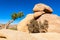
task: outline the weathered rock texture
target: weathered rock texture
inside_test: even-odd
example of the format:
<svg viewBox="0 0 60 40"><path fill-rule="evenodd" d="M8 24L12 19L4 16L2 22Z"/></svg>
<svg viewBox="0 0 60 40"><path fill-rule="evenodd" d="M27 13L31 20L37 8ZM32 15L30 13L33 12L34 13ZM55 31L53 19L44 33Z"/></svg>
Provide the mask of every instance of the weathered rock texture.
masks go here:
<svg viewBox="0 0 60 40"><path fill-rule="evenodd" d="M36 18L39 17L44 14L46 13L43 12L36 12L32 15L35 15L32 17Z"/></svg>
<svg viewBox="0 0 60 40"><path fill-rule="evenodd" d="M48 27L48 32L56 32L60 33L60 17L56 15L52 14L46 14L42 15L38 20L37 18L37 21L41 21L43 23L44 20L47 20L48 21L49 29Z"/></svg>
<svg viewBox="0 0 60 40"><path fill-rule="evenodd" d="M34 19L36 20L42 16L43 15L47 13L47 14L51 14L53 11L50 7L44 4L36 4L34 8L33 7L34 14L29 14L22 20L20 22L17 27L17 30L25 32L29 32L28 29L27 23L28 24L30 24L30 21ZM47 11L46 12L46 10L47 10Z"/></svg>
<svg viewBox="0 0 60 40"><path fill-rule="evenodd" d="M48 14L52 14L53 11L52 8L47 5L40 3L38 4L36 4L33 9L34 13L34 17L37 18L38 17L42 17L40 16L47 13Z"/></svg>
<svg viewBox="0 0 60 40"><path fill-rule="evenodd" d="M17 26L17 30L25 32L29 32L28 29L27 23L28 25L33 18L34 20L33 14L29 14L26 16L27 17L22 20L21 21Z"/></svg>
<svg viewBox="0 0 60 40"><path fill-rule="evenodd" d="M41 3L37 4L36 4L33 9L34 12L38 12L45 11L47 13L52 13L53 11L49 6Z"/></svg>

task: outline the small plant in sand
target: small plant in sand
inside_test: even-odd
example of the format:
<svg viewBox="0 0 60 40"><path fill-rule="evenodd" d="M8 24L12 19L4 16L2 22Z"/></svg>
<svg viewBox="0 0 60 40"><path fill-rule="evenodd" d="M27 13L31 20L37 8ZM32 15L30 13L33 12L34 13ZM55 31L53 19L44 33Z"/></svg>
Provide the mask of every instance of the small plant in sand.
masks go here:
<svg viewBox="0 0 60 40"><path fill-rule="evenodd" d="M14 28L8 28L12 30L17 30L17 27L12 27Z"/></svg>

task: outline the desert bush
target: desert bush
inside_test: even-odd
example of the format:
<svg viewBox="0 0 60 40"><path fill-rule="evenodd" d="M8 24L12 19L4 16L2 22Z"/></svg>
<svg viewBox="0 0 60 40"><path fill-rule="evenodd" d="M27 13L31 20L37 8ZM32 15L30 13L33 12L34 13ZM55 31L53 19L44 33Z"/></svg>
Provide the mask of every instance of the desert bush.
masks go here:
<svg viewBox="0 0 60 40"><path fill-rule="evenodd" d="M48 32L47 28L48 30L48 21L46 20L45 19L43 23L39 22L40 32L40 33L44 33Z"/></svg>
<svg viewBox="0 0 60 40"><path fill-rule="evenodd" d="M41 21L39 22L33 19L33 20L30 21L30 24L27 24L29 32L32 33L46 33L48 28L48 21L46 20L43 21L45 22L41 23Z"/></svg>
<svg viewBox="0 0 60 40"><path fill-rule="evenodd" d="M39 33L39 26L37 21L33 19L33 21L32 19L29 25L28 23L28 29L30 33Z"/></svg>

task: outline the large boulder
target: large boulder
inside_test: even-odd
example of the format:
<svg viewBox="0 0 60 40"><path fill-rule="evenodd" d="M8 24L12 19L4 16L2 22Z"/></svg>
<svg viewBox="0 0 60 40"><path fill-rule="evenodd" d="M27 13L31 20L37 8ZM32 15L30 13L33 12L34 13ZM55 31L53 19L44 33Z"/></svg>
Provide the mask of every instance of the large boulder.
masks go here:
<svg viewBox="0 0 60 40"><path fill-rule="evenodd" d="M42 11L43 12L35 12L34 14L34 18L36 18L46 13Z"/></svg>
<svg viewBox="0 0 60 40"><path fill-rule="evenodd" d="M49 13L53 12L53 10L50 7L44 4L42 4L40 3L40 4L36 4L35 7L33 8L33 11L37 11L37 12L34 12L34 14L28 14L23 20L20 21L17 26L17 30L19 30L19 31L23 31L23 32L30 32L28 31L28 27L27 24L29 24L31 20L33 20L33 19L38 19L41 15L45 14L45 12L48 12ZM47 9L45 10L45 9ZM48 10L46 11L46 10Z"/></svg>
<svg viewBox="0 0 60 40"><path fill-rule="evenodd" d="M54 11L50 8L52 7L49 7L49 6L42 3L38 3L40 4L36 4L33 9L34 12L38 12L41 11L39 12L43 11L47 13L52 13Z"/></svg>
<svg viewBox="0 0 60 40"><path fill-rule="evenodd" d="M24 19L19 22L17 26L17 30L25 32L29 32L28 29L27 23L28 24L30 24L30 21L38 17L38 15L39 17L41 13L44 13L42 12L37 12L33 14L28 14Z"/></svg>
<svg viewBox="0 0 60 40"><path fill-rule="evenodd" d="M42 15L38 20L37 18L38 23L40 20L43 24L44 19L45 20L49 21L48 22L48 32L56 32L60 33L60 17L56 15L52 14L46 14Z"/></svg>
<svg viewBox="0 0 60 40"><path fill-rule="evenodd" d="M39 16L40 16L41 13L44 13L42 12L37 12L34 14L29 14L22 20L18 23L17 28L18 31L27 32L29 33L27 24L30 24L31 20L35 19Z"/></svg>
<svg viewBox="0 0 60 40"><path fill-rule="evenodd" d="M22 20L21 20L17 26L17 30L24 32L29 32L28 29L27 23L28 25L33 18L34 20L34 18L33 14L29 14Z"/></svg>

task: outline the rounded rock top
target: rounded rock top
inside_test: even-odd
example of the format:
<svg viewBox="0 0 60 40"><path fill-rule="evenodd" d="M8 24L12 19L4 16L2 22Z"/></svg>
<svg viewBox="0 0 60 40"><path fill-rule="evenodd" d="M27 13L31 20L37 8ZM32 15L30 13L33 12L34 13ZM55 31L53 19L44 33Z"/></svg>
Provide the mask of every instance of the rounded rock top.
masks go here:
<svg viewBox="0 0 60 40"><path fill-rule="evenodd" d="M47 13L52 13L53 12L52 8L45 4L41 3L37 4L36 4L33 9L34 13L35 12L43 11Z"/></svg>

